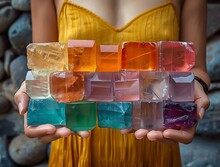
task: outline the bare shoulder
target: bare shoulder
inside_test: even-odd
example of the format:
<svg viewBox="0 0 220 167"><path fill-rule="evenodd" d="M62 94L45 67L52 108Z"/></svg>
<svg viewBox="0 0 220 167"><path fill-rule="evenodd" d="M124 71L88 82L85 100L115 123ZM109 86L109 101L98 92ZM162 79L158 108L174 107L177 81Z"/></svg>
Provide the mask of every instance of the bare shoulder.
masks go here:
<svg viewBox="0 0 220 167"><path fill-rule="evenodd" d="M179 15L181 15L181 11L183 3L184 0L172 0L172 2L175 7L176 12L179 19L179 21L181 16Z"/></svg>
<svg viewBox="0 0 220 167"><path fill-rule="evenodd" d="M54 0L55 8L56 6L56 12L58 16L59 14L64 0Z"/></svg>

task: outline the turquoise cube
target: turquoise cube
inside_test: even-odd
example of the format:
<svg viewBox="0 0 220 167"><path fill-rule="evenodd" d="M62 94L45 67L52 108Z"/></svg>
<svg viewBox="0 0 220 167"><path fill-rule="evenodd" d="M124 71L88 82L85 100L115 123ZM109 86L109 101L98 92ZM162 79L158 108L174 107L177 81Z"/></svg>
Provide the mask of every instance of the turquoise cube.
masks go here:
<svg viewBox="0 0 220 167"><path fill-rule="evenodd" d="M98 102L98 126L102 128L113 128L120 129L129 128L131 127L132 117L132 103L130 102Z"/></svg>
<svg viewBox="0 0 220 167"><path fill-rule="evenodd" d="M66 124L65 111L65 107L63 103L59 103L53 99L51 98L45 98L43 99L30 99L28 107L27 116L27 124L31 126L37 126L45 124L60 125L64 125Z"/></svg>
<svg viewBox="0 0 220 167"><path fill-rule="evenodd" d="M72 131L82 131L91 130L96 127L96 102L91 102L83 101L81 102L67 103L65 104L66 112L66 119L67 117L66 123L66 127L70 129Z"/></svg>

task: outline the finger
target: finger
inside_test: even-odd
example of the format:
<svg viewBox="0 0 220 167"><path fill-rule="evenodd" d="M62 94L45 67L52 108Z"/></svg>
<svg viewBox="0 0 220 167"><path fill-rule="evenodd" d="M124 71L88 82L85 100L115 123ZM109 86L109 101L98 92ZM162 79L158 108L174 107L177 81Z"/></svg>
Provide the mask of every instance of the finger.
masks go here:
<svg viewBox="0 0 220 167"><path fill-rule="evenodd" d="M63 137L67 137L72 134L70 130L68 128L64 127L60 128L57 129L55 134L51 135L47 135L40 137L39 138L40 141L44 143L47 143L58 139Z"/></svg>
<svg viewBox="0 0 220 167"><path fill-rule="evenodd" d="M120 130L121 134L122 134L126 135L134 132L135 131L131 128L127 129L122 129Z"/></svg>
<svg viewBox="0 0 220 167"><path fill-rule="evenodd" d="M201 95L200 98L195 99L195 104L196 102L197 108L198 118L201 119L203 118L205 111L209 106L210 102L207 96L206 95L202 97Z"/></svg>
<svg viewBox="0 0 220 167"><path fill-rule="evenodd" d="M55 134L56 130L56 127L52 125L48 124L44 124L46 125L35 126L37 127L31 126L29 126L25 128L25 135L31 138L40 137L47 135Z"/></svg>
<svg viewBox="0 0 220 167"><path fill-rule="evenodd" d="M45 135L47 136L39 137L40 142L44 143L48 143L54 141L58 139L59 138L54 135Z"/></svg>
<svg viewBox="0 0 220 167"><path fill-rule="evenodd" d="M188 144L192 142L195 132L196 125L195 127L194 125L194 127L186 129L184 128L180 130L170 129L165 130L163 133L164 138L173 140L174 141L179 142L184 144Z"/></svg>
<svg viewBox="0 0 220 167"><path fill-rule="evenodd" d="M148 132L147 136L148 140L158 142L169 144L175 144L176 142L170 139L168 139L164 138L163 133L162 131L157 131L153 130L149 132Z"/></svg>
<svg viewBox="0 0 220 167"><path fill-rule="evenodd" d="M24 127L25 135L31 138L40 137L47 135L55 134L56 130L56 127L52 125L48 124L37 126L28 126L27 123L27 113L25 113L24 116Z"/></svg>
<svg viewBox="0 0 220 167"><path fill-rule="evenodd" d="M200 118L201 120L203 116L205 111L209 106L210 105L210 101L208 97L204 91L201 85L196 81L195 84L195 102L197 106L197 111L199 120Z"/></svg>
<svg viewBox="0 0 220 167"><path fill-rule="evenodd" d="M137 139L142 139L146 137L147 137L147 135L149 131L145 129L140 129L136 131L135 134L134 134Z"/></svg>
<svg viewBox="0 0 220 167"><path fill-rule="evenodd" d="M29 97L26 92L26 86L24 81L21 86L17 92L16 93L14 97L15 103L16 103L18 107L19 113L23 115L27 110L28 106Z"/></svg>
<svg viewBox="0 0 220 167"><path fill-rule="evenodd" d="M90 135L91 134L87 131L77 131L79 132L75 132L75 134L83 138L88 138Z"/></svg>

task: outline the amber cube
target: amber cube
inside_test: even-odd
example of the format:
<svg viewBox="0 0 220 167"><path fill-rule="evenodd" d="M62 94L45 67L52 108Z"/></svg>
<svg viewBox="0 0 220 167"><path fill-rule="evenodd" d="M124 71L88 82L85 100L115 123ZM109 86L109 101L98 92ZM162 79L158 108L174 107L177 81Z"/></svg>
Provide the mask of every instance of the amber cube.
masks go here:
<svg viewBox="0 0 220 167"><path fill-rule="evenodd" d="M82 100L84 96L84 78L83 73L67 72L66 72L62 71L64 72L52 72L50 75L49 84L50 82L50 91L51 95L56 101L61 102L72 102Z"/></svg>
<svg viewBox="0 0 220 167"><path fill-rule="evenodd" d="M95 41L93 40L69 40L68 43L68 66L70 71L80 72L81 71L95 71L96 69L96 48Z"/></svg>
<svg viewBox="0 0 220 167"><path fill-rule="evenodd" d="M99 72L115 72L120 70L121 68L121 47L118 45L100 45L99 49L97 56L97 69L95 69Z"/></svg>
<svg viewBox="0 0 220 167"><path fill-rule="evenodd" d="M122 69L127 70L141 70L150 71L157 70L158 68L158 48L157 43L153 42L125 42L127 43L123 43L122 50Z"/></svg>
<svg viewBox="0 0 220 167"><path fill-rule="evenodd" d="M60 71L65 70L69 67L67 67L68 61L68 55L67 44L63 43L56 42L53 42L49 43L32 43L27 46L27 52L28 68L32 70L47 70Z"/></svg>

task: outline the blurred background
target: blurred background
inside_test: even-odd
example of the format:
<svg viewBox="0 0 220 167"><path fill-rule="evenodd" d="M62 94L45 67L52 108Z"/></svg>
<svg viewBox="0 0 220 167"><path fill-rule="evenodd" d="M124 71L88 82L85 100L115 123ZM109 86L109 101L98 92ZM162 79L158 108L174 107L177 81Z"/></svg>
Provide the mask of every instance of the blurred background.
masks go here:
<svg viewBox="0 0 220 167"><path fill-rule="evenodd" d="M13 97L15 93L20 86L25 77L27 70L27 61L25 51L26 46L32 41L31 37L32 31L30 9L30 0L0 0L0 167L19 167L23 166L40 167L46 167L50 149L50 145L41 143L36 139L28 139L23 133L23 118L18 113ZM181 144L180 145L183 167L219 167L220 161L220 0L208 0L207 43L207 68L212 81L208 96L211 100L211 104L202 121L200 121L197 130L196 135L192 143L187 145Z"/></svg>

